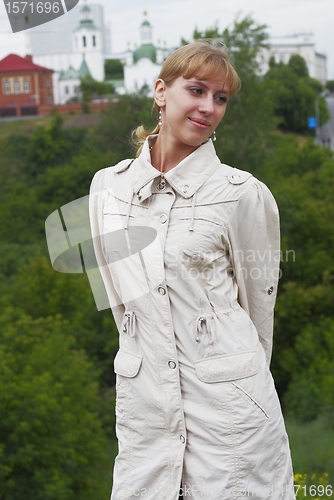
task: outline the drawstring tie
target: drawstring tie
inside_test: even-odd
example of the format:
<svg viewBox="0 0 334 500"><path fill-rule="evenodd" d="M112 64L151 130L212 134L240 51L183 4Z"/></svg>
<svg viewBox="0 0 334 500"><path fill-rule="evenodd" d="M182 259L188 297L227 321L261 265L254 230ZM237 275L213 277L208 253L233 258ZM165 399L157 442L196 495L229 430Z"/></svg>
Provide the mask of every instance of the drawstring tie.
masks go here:
<svg viewBox="0 0 334 500"><path fill-rule="evenodd" d="M130 334L131 337L135 337L136 331L136 321L135 312L133 311L129 311L124 314L121 326L122 332Z"/></svg>
<svg viewBox="0 0 334 500"><path fill-rule="evenodd" d="M193 227L194 217L195 208L196 192L193 195L192 199L191 214L191 218L190 222L189 231L193 231Z"/></svg>
<svg viewBox="0 0 334 500"><path fill-rule="evenodd" d="M209 336L209 344L212 345L215 341L216 340L215 335L213 329L210 324L209 318L203 317L204 316L199 316L196 321L196 339L195 337L196 342L200 342L201 341L200 336L203 332L203 324L205 324L206 331Z"/></svg>

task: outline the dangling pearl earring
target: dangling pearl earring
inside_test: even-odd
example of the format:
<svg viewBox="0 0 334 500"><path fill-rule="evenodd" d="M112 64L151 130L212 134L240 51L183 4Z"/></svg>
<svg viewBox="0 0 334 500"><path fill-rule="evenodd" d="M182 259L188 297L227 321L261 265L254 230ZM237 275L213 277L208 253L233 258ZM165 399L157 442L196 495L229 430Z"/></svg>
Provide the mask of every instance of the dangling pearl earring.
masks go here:
<svg viewBox="0 0 334 500"><path fill-rule="evenodd" d="M215 141L216 141L216 132L214 129L212 140Z"/></svg>
<svg viewBox="0 0 334 500"><path fill-rule="evenodd" d="M160 108L159 110L158 123L159 127L163 126L162 125L162 113Z"/></svg>

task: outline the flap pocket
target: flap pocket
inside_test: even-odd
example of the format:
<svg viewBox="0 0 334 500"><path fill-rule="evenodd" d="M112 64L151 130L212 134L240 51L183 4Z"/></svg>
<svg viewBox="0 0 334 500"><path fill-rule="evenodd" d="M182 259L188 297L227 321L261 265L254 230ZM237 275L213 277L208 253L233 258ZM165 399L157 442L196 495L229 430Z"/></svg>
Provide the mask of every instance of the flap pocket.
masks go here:
<svg viewBox="0 0 334 500"><path fill-rule="evenodd" d="M115 373L122 376L131 378L135 377L138 373L142 362L142 357L124 350L119 350L114 360L114 369Z"/></svg>
<svg viewBox="0 0 334 500"><path fill-rule="evenodd" d="M198 378L202 381L208 383L231 381L251 376L257 373L259 369L259 363L257 351L247 351L223 355L217 355L195 361L195 367Z"/></svg>

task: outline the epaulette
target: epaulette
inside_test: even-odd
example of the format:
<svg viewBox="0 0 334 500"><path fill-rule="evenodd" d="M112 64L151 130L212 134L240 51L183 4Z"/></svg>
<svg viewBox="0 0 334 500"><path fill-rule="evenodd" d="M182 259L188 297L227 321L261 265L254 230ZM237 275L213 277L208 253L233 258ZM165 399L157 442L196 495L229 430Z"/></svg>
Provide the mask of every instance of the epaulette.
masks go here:
<svg viewBox="0 0 334 500"><path fill-rule="evenodd" d="M129 168L132 163L133 163L134 159L131 160L127 159L128 160L123 160L115 166L113 168L114 172L119 173L123 172L124 171L128 168Z"/></svg>
<svg viewBox="0 0 334 500"><path fill-rule="evenodd" d="M230 174L229 172L228 178L229 182L235 185L238 185L243 183L247 181L253 175L250 173L236 168L232 168Z"/></svg>

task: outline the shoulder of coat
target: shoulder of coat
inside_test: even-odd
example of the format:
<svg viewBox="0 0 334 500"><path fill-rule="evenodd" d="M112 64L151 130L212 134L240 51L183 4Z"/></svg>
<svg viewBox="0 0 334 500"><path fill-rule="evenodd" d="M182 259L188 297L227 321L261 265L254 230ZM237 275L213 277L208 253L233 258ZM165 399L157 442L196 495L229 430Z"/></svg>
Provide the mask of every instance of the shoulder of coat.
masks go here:
<svg viewBox="0 0 334 500"><path fill-rule="evenodd" d="M134 159L125 159L127 160L123 160L113 167L111 167L115 173L120 173L124 171L129 168L132 163L133 163Z"/></svg>
<svg viewBox="0 0 334 500"><path fill-rule="evenodd" d="M228 180L231 184L238 185L242 184L248 180L249 178L253 177L251 173L232 167L229 166L225 164L222 164L225 170Z"/></svg>
<svg viewBox="0 0 334 500"><path fill-rule="evenodd" d="M115 180L115 173L120 173L128 169L134 160L126 159L113 166L106 167L100 170L95 174L91 184L91 193L101 191L113 185Z"/></svg>

